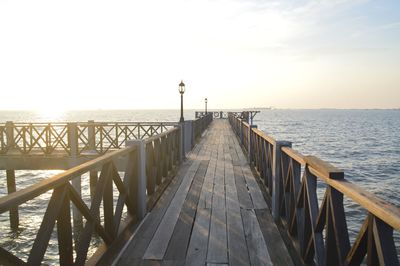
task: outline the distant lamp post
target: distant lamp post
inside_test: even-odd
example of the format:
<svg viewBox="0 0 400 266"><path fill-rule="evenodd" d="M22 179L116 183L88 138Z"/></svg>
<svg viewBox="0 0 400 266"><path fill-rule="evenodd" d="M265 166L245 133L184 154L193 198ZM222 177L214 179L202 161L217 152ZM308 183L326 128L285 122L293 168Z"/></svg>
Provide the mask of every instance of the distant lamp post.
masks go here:
<svg viewBox="0 0 400 266"><path fill-rule="evenodd" d="M207 116L207 101L208 101L206 97L205 99L205 113Z"/></svg>
<svg viewBox="0 0 400 266"><path fill-rule="evenodd" d="M181 96L181 114L179 122L181 123L184 122L183 111L183 95L185 91L185 85L182 80L181 83L179 85L179 92Z"/></svg>

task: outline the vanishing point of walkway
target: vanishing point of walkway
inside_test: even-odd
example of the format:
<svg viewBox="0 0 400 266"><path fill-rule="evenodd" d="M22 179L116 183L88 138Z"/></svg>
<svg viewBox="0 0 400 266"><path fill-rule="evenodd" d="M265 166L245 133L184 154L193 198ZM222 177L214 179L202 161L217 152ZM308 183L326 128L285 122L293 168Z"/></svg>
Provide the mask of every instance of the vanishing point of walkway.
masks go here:
<svg viewBox="0 0 400 266"><path fill-rule="evenodd" d="M289 265L293 264L286 248L273 221L262 192L251 170L236 138L227 120L214 120L200 142L188 156L187 160L181 167L177 174L156 205L143 221L119 258L118 265L274 265Z"/></svg>

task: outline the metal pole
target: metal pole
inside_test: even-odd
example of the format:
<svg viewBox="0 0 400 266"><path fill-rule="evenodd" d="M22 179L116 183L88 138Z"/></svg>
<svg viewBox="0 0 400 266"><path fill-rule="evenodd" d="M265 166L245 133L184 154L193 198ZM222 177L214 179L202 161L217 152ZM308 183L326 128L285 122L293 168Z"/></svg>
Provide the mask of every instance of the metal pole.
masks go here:
<svg viewBox="0 0 400 266"><path fill-rule="evenodd" d="M207 116L207 98L205 98L205 113Z"/></svg>
<svg viewBox="0 0 400 266"><path fill-rule="evenodd" d="M179 123L180 122L184 122L183 111L183 95L181 92L181 115Z"/></svg>

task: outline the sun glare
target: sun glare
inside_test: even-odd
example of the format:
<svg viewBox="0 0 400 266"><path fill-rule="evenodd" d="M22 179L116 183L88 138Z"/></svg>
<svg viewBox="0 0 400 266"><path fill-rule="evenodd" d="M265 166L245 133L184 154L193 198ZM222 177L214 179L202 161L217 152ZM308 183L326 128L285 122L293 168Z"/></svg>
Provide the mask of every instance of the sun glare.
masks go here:
<svg viewBox="0 0 400 266"><path fill-rule="evenodd" d="M56 106L44 106L41 108L39 108L35 110L35 112L39 118L40 120L45 121L51 122L56 121L60 121L64 119L66 111L65 109L54 107Z"/></svg>

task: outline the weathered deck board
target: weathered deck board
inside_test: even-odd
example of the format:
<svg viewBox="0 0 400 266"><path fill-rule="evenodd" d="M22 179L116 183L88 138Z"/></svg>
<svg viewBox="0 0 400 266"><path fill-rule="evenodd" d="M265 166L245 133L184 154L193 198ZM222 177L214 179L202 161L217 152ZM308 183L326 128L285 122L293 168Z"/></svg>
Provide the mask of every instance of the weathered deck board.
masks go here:
<svg viewBox="0 0 400 266"><path fill-rule="evenodd" d="M272 261L274 265L286 265L288 266L293 265L292 259L286 249L279 233L277 226L273 223L273 219L271 214L269 210L263 209L265 210L255 210L256 215L268 249Z"/></svg>
<svg viewBox="0 0 400 266"><path fill-rule="evenodd" d="M185 260L185 256L189 241L192 229L192 225L195 217L200 191L203 184L204 176L208 165L208 161L202 161L195 176L181 211L173 233L170 241L168 247L167 251L165 255L165 259L173 261L180 260Z"/></svg>
<svg viewBox="0 0 400 266"><path fill-rule="evenodd" d="M211 215L211 209L202 208L198 208L196 214L195 224L194 225L188 250L186 257L186 265L203 265L206 260L208 247L208 240L209 230Z"/></svg>
<svg viewBox="0 0 400 266"><path fill-rule="evenodd" d="M188 171L190 164L189 162L185 162L183 166L178 173L177 177L172 180L170 185L168 186L151 212L147 215L146 220L141 226L127 248L129 251L129 253L125 253L121 255L121 260L126 266L132 262L142 260L144 253L148 246L154 234L157 229L159 224L176 192L183 179L184 174ZM134 263L135 266L138 263Z"/></svg>
<svg viewBox="0 0 400 266"><path fill-rule="evenodd" d="M234 175L237 191L239 203L241 208L246 209L251 209L253 208L253 204L249 193L248 192L247 186L245 180L242 170L240 166L234 166Z"/></svg>
<svg viewBox="0 0 400 266"><path fill-rule="evenodd" d="M199 161L194 161L177 191L166 212L163 219L160 224L144 255L144 259L161 260L164 256L166 250L170 239L182 208L184 201L186 197L195 174L197 170L200 165Z"/></svg>
<svg viewBox="0 0 400 266"><path fill-rule="evenodd" d="M139 230L129 244L125 252L120 258L117 265L273 265L288 265L292 263L278 231L270 216L268 207L256 180L247 163L247 159L240 147L238 141L226 120L216 120L211 124L210 128L192 153L187 156L188 159L162 197L150 214L148 214Z"/></svg>
<svg viewBox="0 0 400 266"><path fill-rule="evenodd" d="M252 265L272 265L272 262L264 239L259 225L254 210L242 209L241 212L244 225L245 234L246 236L246 240L249 252L250 260Z"/></svg>
<svg viewBox="0 0 400 266"><path fill-rule="evenodd" d="M227 250L228 252L227 243L226 220L226 212L225 208L220 208L216 209L212 209L211 217L208 246L207 261L209 263L228 263L228 259Z"/></svg>

